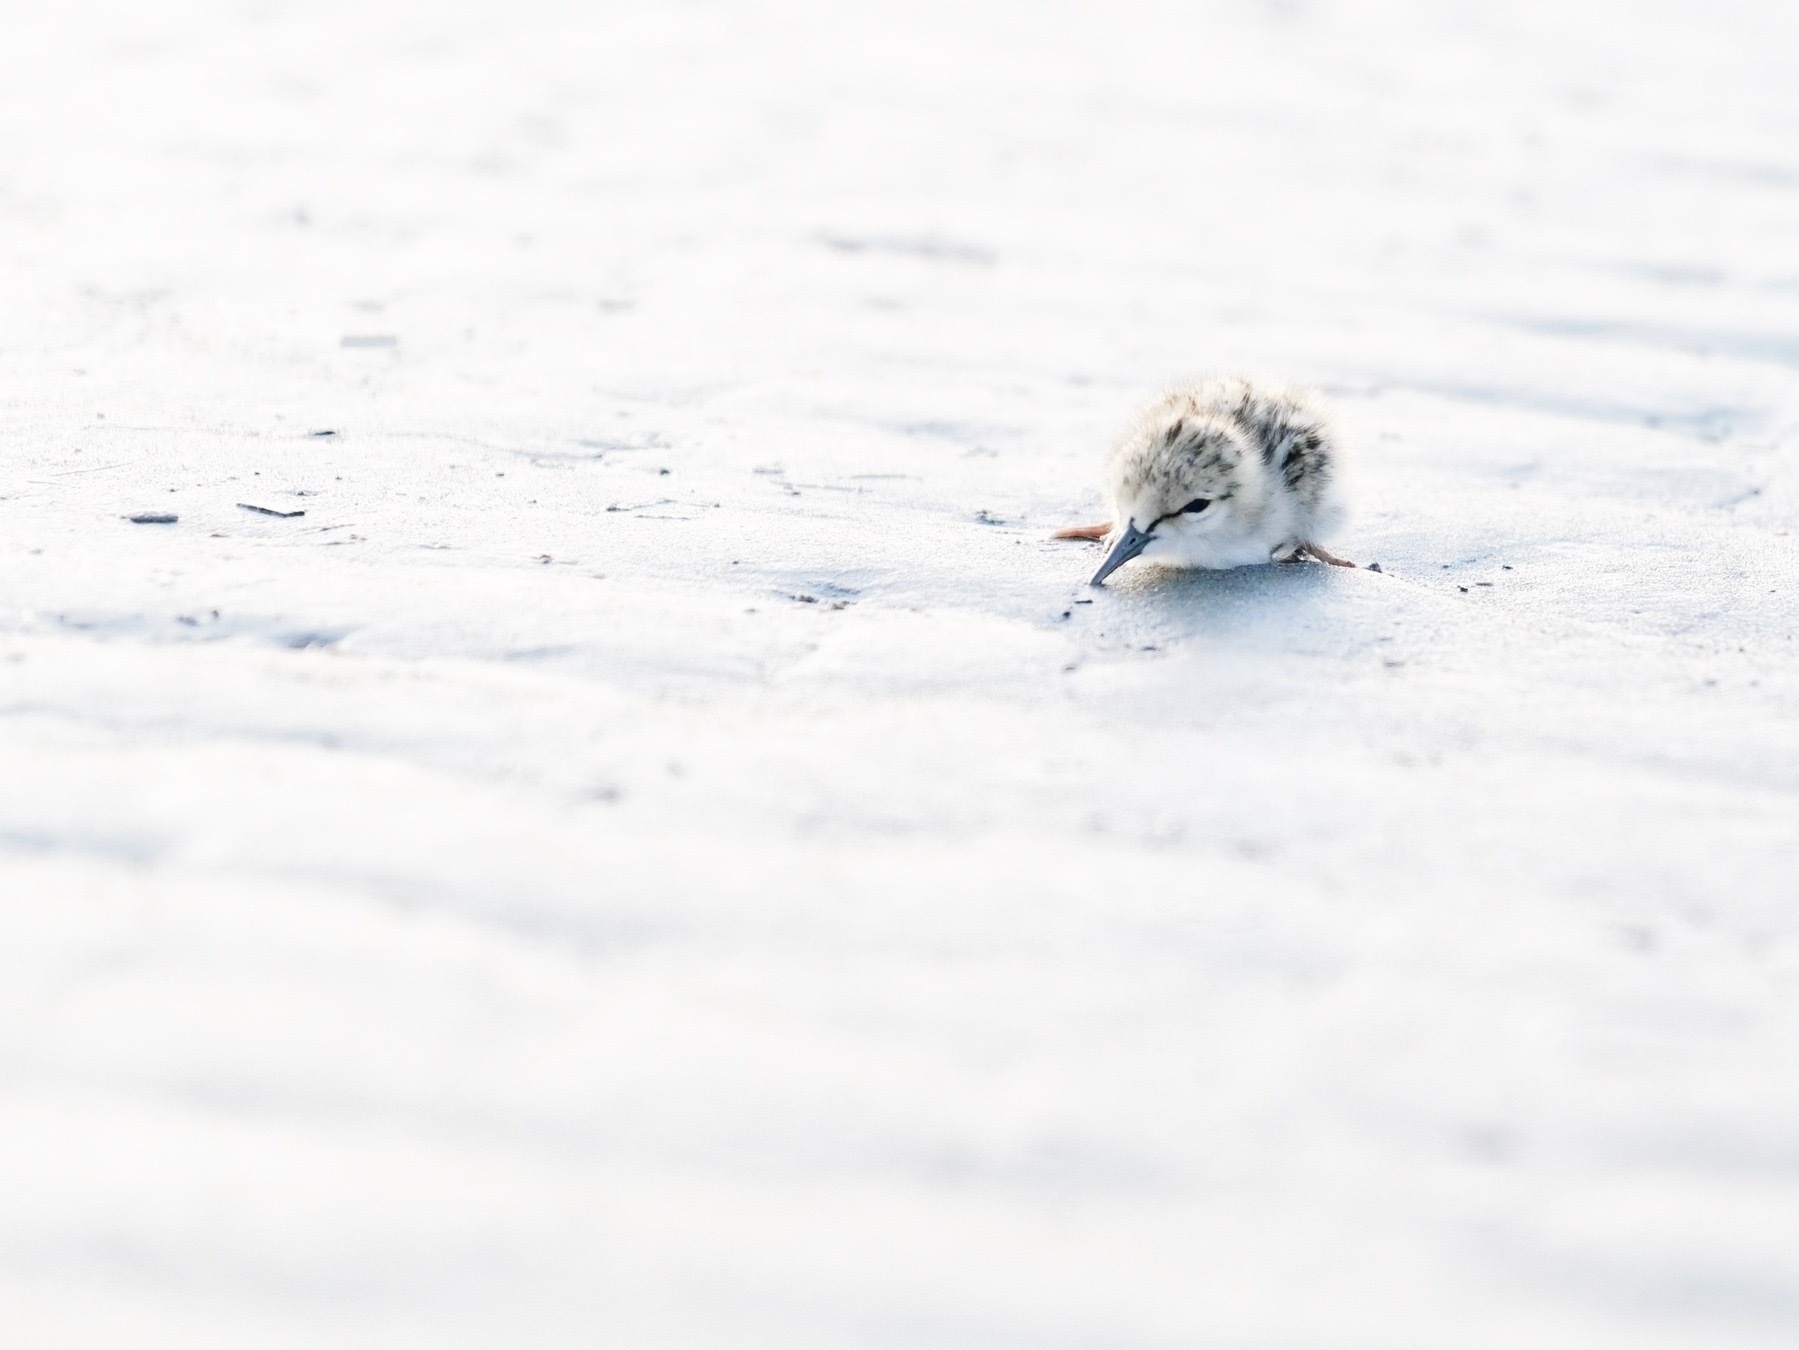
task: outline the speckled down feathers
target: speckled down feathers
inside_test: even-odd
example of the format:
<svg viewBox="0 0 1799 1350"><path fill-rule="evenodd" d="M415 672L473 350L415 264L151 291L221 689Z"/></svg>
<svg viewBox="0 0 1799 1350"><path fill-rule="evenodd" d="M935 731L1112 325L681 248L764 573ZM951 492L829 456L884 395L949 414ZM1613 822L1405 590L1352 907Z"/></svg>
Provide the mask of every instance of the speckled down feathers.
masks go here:
<svg viewBox="0 0 1799 1350"><path fill-rule="evenodd" d="M1134 527L1158 536L1142 555L1177 565L1224 567L1267 561L1330 535L1342 522L1339 436L1316 396L1304 390L1228 376L1208 378L1171 392L1145 410L1115 446L1108 461L1106 485L1119 531ZM1190 516L1178 515L1187 504L1203 499L1211 504Z"/></svg>

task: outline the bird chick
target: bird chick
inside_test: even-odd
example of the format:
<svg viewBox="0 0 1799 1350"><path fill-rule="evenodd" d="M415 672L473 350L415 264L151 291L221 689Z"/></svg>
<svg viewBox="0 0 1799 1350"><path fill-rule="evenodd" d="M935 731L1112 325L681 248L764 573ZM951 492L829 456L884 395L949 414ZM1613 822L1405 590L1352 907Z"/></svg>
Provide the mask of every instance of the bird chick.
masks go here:
<svg viewBox="0 0 1799 1350"><path fill-rule="evenodd" d="M1147 409L1112 449L1106 467L1106 489L1116 514L1112 523L1061 530L1054 537L1110 541L1109 552L1090 583L1097 586L1126 562L1138 557L1174 566L1218 569L1311 557L1338 566L1355 566L1326 552L1317 542L1342 523L1338 435L1314 397L1305 391L1257 384L1242 378L1220 376L1174 391Z"/></svg>

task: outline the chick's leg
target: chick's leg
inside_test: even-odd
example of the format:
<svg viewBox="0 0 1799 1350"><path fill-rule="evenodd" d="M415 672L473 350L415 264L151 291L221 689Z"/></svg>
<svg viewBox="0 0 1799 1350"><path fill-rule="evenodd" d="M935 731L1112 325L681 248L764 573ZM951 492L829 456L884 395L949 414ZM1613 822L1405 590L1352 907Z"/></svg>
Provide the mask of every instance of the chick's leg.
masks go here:
<svg viewBox="0 0 1799 1350"><path fill-rule="evenodd" d="M1107 523L1070 527L1055 531L1051 538L1061 540L1081 540L1102 541L1113 532L1113 524Z"/></svg>
<svg viewBox="0 0 1799 1350"><path fill-rule="evenodd" d="M1314 543L1305 543L1300 546L1300 551L1320 561L1333 566L1352 568L1357 567L1355 563L1335 556Z"/></svg>

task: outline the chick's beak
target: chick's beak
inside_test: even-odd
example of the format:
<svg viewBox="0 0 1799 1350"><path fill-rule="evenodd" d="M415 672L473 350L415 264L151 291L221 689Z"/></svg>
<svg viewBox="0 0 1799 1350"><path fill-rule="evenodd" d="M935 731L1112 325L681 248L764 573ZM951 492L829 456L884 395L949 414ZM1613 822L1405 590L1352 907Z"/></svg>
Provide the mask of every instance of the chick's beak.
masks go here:
<svg viewBox="0 0 1799 1350"><path fill-rule="evenodd" d="M1105 559L1090 581L1091 586L1100 586L1109 575L1125 563L1140 554L1152 537L1149 532L1138 529L1133 523L1127 522L1126 529L1113 546Z"/></svg>

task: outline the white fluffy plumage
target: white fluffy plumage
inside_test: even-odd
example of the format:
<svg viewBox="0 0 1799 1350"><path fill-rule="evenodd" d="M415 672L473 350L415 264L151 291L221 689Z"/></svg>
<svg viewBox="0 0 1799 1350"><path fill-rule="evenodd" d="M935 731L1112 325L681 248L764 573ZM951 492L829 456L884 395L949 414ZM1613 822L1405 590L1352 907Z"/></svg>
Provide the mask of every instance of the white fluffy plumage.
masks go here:
<svg viewBox="0 0 1799 1350"><path fill-rule="evenodd" d="M1059 531L1058 538L1107 538L1108 555L1093 579L1095 585L1135 557L1179 567L1224 568L1313 557L1337 565L1352 565L1327 553L1319 544L1343 522L1340 438L1327 413L1310 391L1216 376L1173 391L1144 411L1111 451L1106 467L1106 490L1115 511L1112 524Z"/></svg>

